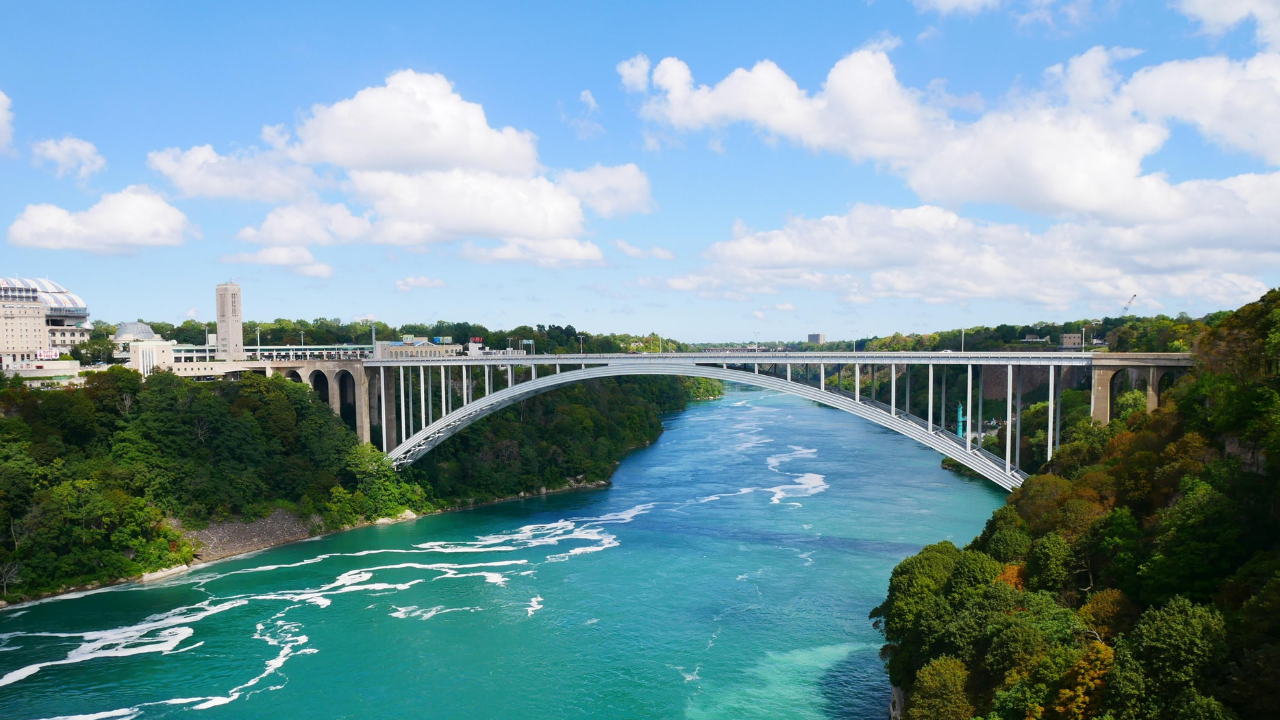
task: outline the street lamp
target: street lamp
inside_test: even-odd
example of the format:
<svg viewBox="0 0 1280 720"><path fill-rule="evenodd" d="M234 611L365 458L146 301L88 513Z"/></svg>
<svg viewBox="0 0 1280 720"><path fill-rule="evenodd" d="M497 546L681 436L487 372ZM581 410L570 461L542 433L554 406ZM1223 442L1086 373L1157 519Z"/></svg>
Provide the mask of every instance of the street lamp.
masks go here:
<svg viewBox="0 0 1280 720"><path fill-rule="evenodd" d="M584 354L583 347L583 337L585 337L581 334L578 334L577 337L579 339L580 347L580 355Z"/></svg>

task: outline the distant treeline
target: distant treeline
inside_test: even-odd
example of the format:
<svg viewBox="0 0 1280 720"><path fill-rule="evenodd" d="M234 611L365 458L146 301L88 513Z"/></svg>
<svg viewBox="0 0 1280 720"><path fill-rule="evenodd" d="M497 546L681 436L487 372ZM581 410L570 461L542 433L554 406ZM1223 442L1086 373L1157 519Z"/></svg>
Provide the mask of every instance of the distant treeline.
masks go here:
<svg viewBox="0 0 1280 720"><path fill-rule="evenodd" d="M1222 311L1197 319L1183 313L1175 317L1160 315L1152 317L1128 316L1057 323L1044 322L1027 325L1000 325L993 327L979 326L920 334L903 334L846 341L831 341L821 345L804 342L760 342L764 347L780 347L794 351L822 349L832 351L921 351L962 350L977 351L996 351L1011 348L1034 348L1038 346L1058 346L1064 333L1087 335L1090 344L1096 339L1105 341L1113 352L1190 352L1196 337L1231 313ZM700 348L749 345L751 343L709 343L694 345ZM1045 342L1032 344L1023 342L1029 336L1035 336Z"/></svg>

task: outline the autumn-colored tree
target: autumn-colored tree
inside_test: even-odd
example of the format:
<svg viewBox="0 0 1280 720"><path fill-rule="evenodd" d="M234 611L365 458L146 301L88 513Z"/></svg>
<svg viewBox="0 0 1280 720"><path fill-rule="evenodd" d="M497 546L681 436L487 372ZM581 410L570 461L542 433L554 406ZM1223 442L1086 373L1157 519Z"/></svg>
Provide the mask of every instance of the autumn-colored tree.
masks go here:
<svg viewBox="0 0 1280 720"><path fill-rule="evenodd" d="M965 687L969 674L963 662L955 658L944 655L933 660L919 672L905 716L906 720L969 720L973 715L974 709L965 692Z"/></svg>

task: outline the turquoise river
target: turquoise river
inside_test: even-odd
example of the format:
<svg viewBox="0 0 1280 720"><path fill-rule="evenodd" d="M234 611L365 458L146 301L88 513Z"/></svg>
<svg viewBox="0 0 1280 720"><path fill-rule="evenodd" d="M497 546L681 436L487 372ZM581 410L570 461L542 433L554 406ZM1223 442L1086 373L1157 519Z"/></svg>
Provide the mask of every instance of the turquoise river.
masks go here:
<svg viewBox="0 0 1280 720"><path fill-rule="evenodd" d="M890 690L877 654L882 640L867 618L883 597L896 562L931 541L969 542L1004 496L998 487L945 472L936 453L845 413L775 393L728 388L725 397L668 417L661 440L623 460L609 489L567 493L340 533L219 562L152 586L124 585L0 612L0 718L362 718L886 718Z"/></svg>

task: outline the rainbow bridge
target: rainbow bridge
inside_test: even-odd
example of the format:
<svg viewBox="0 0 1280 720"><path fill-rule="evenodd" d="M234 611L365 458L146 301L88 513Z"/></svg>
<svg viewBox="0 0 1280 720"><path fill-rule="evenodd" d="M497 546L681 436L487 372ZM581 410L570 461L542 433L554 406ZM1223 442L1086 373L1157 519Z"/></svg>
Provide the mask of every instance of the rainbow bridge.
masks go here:
<svg viewBox="0 0 1280 720"><path fill-rule="evenodd" d="M1048 431L1044 440L1050 459L1061 439L1061 391L1090 376L1092 416L1103 423L1110 420L1113 378L1127 370L1146 386L1149 410L1157 407L1162 380L1172 381L1172 371L1193 366L1193 355L1173 353L970 352L813 352L733 351L723 352L632 354L472 355L362 359L361 380L350 389L365 402L357 402L357 431L363 440L373 440L371 414L378 414L378 439L396 468L412 464L445 440L480 419L531 396L566 384L600 378L645 375L667 375L707 378L745 384L793 395L854 414L908 437L960 463L1008 491L1020 486L1027 474L1018 469L1024 389L1048 386ZM1006 404L1006 436L1002 455L983 450L973 416L982 417L983 397L1013 398ZM347 391L341 380L331 400L325 368L314 362L294 370L278 369L317 388L339 411ZM911 382L928 384L926 407L911 407ZM964 409L954 418L943 415L952 407Z"/></svg>

